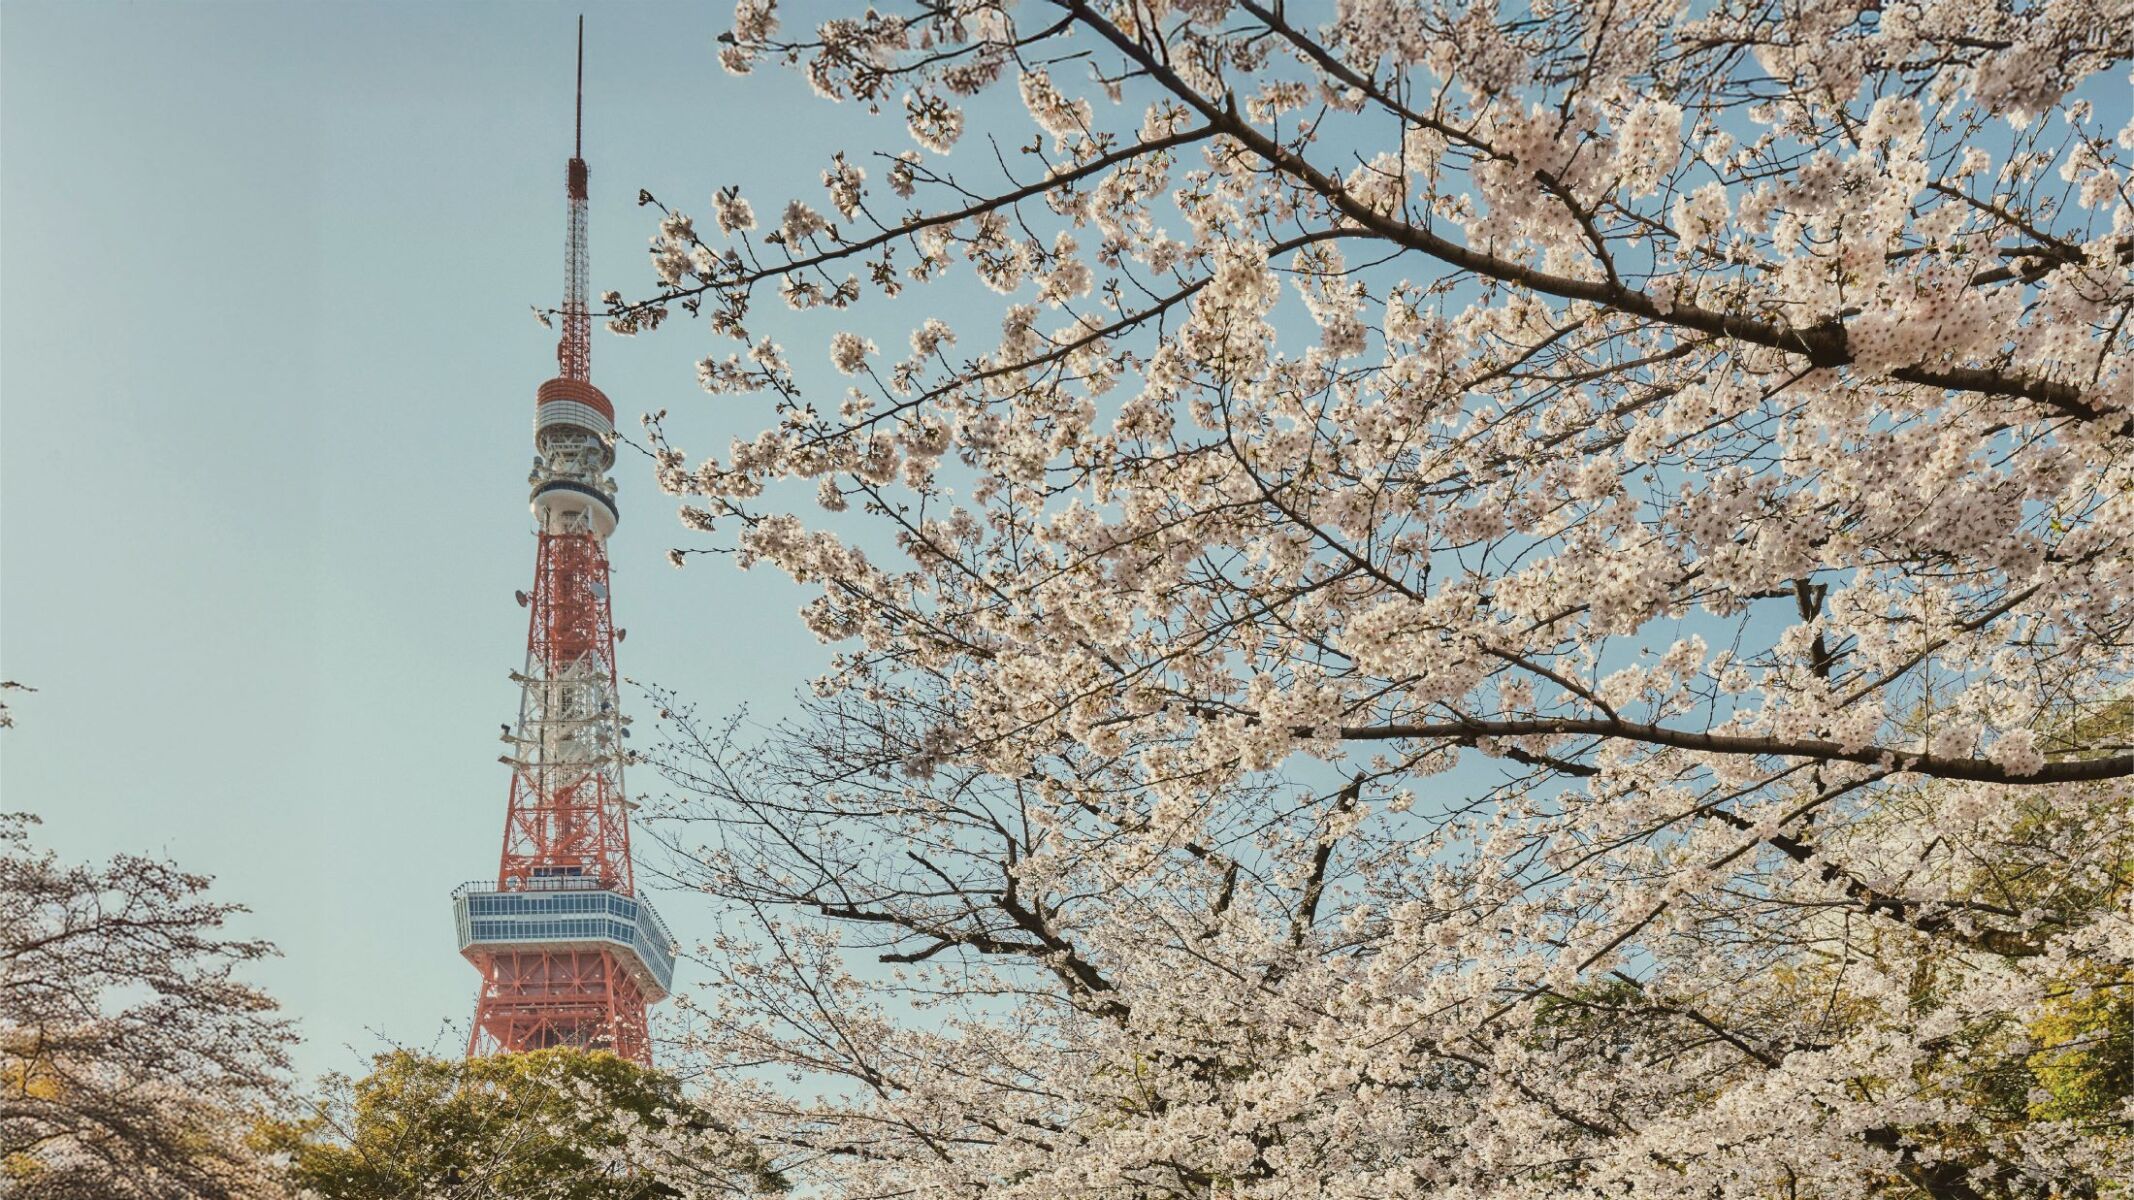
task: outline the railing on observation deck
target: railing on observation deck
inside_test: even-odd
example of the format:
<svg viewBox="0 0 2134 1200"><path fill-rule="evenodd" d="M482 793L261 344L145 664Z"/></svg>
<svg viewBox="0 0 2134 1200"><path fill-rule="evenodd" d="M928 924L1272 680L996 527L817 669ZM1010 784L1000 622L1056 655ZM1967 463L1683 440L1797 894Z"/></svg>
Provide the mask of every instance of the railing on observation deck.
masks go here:
<svg viewBox="0 0 2134 1200"><path fill-rule="evenodd" d="M676 951L674 936L648 901L598 887L598 881L584 877L549 877L531 881L523 890L499 891L492 880L469 881L452 891L461 952L476 946L499 948L514 946L557 948L584 945L603 945L627 951L643 969L645 983L661 997L671 991Z"/></svg>

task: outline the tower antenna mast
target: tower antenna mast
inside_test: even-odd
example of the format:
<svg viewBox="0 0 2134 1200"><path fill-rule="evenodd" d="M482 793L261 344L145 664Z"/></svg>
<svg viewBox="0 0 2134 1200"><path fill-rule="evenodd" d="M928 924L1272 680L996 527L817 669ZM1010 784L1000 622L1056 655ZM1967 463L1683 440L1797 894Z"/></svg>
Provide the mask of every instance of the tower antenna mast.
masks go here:
<svg viewBox="0 0 2134 1200"><path fill-rule="evenodd" d="M559 377L589 383L590 319L588 288L587 206L589 169L582 156L582 138L584 23L581 14L578 28L576 100L574 110L574 150L567 169L568 222L561 336L558 348Z"/></svg>

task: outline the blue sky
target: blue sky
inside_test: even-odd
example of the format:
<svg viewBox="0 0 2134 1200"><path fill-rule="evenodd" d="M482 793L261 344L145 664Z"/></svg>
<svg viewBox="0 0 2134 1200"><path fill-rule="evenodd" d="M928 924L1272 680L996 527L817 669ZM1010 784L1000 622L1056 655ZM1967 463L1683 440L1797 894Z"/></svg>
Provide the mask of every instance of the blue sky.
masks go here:
<svg viewBox="0 0 2134 1200"><path fill-rule="evenodd" d="M534 549L524 499L534 385L553 373L553 337L528 314L560 288L574 6L532 4L6 3L0 13L0 590L0 675L37 686L0 742L0 808L40 813L44 842L72 859L149 851L218 877L216 892L256 910L244 927L284 949L257 977L303 1022L305 1071L356 1068L386 1040L456 1051L476 976L454 953L447 892L494 870L507 784L496 730L514 716L525 621L511 594L529 583ZM633 205L641 185L701 213L715 187L747 180L761 212L787 194L821 195L816 172L862 115L815 99L788 73L730 80L713 59L726 5L599 5L588 18L586 152L592 167L593 287L643 291L649 212ZM618 464L624 522L612 548L626 673L679 688L712 712L747 702L774 716L826 655L794 617L802 594L780 577L700 557L678 573L661 556L685 536L637 455ZM761 414L697 390L692 362L712 347L693 330L671 329L635 342L596 332L593 371L629 427L638 413L670 407L678 445L715 450Z"/></svg>

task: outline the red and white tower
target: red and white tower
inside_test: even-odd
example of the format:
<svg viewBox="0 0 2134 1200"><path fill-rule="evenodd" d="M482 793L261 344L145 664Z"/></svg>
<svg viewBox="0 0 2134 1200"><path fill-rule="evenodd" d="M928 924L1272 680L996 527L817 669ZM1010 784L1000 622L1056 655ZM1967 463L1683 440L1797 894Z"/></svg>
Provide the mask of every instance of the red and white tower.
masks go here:
<svg viewBox="0 0 2134 1200"><path fill-rule="evenodd" d="M578 132L567 175L569 221L558 375L537 388L531 502L538 541L529 630L518 723L504 734L512 776L497 878L464 885L453 894L461 953L481 972L482 982L469 1047L469 1056L564 1046L606 1049L644 1064L651 1060L645 1009L669 993L674 965L674 941L649 904L635 895L622 767L625 759L606 543L619 521L614 499L613 405L589 379L590 321L587 281L587 166L582 157L583 18L579 31Z"/></svg>

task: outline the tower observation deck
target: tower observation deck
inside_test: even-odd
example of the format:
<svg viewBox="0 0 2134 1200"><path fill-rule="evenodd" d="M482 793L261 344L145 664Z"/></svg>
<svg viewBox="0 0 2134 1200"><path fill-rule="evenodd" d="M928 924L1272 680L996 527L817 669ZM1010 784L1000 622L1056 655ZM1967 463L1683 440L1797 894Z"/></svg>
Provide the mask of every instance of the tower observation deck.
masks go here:
<svg viewBox="0 0 2134 1200"><path fill-rule="evenodd" d="M620 519L614 493L613 406L590 380L590 317L587 280L587 166L582 157L583 18L579 30L579 129L566 177L569 216L557 375L537 388L533 427L536 456L529 481L537 547L525 666L512 677L522 686L518 722L504 733L511 783L497 877L464 885L452 894L460 952L482 975L468 1055L568 1046L604 1049L645 1064L651 1060L645 1010L670 992L676 943L649 903L635 894L622 766L625 759L606 543Z"/></svg>

